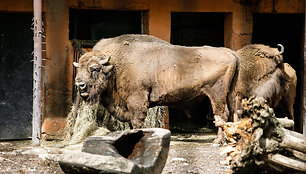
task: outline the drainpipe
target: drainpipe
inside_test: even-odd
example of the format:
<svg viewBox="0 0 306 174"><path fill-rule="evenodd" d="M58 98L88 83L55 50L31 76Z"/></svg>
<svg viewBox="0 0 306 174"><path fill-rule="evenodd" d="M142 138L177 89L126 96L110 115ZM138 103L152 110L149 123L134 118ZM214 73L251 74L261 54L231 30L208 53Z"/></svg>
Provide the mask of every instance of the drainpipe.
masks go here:
<svg viewBox="0 0 306 174"><path fill-rule="evenodd" d="M42 0L33 0L34 19L33 17L34 28L33 32L34 34L33 38L34 42L34 55L33 76L33 111L32 130L32 144L38 146L40 145L41 131L41 80L42 74L41 76L42 58Z"/></svg>

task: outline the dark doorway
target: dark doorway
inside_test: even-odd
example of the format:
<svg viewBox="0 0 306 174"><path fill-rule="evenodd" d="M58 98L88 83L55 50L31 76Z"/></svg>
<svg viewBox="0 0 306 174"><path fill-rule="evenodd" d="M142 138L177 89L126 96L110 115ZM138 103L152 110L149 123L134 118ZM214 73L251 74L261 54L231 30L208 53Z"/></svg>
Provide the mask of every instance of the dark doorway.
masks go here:
<svg viewBox="0 0 306 174"><path fill-rule="evenodd" d="M218 47L224 47L224 19L225 13L213 13L191 12L172 12L171 15L171 43L176 45L189 46L202 46L206 45ZM186 111L181 110L177 109L169 108L169 126L172 131L208 131L215 128L213 122L213 116L210 102L207 96L200 104L188 111L190 117L188 117ZM210 128L208 129L202 129L204 128Z"/></svg>
<svg viewBox="0 0 306 174"><path fill-rule="evenodd" d="M252 43L257 43L264 44L268 45L272 47L277 47L277 44L282 44L285 49L284 55L283 53L284 62L288 63L296 70L297 78L297 93L294 106L295 124L295 128L297 131L301 131L301 104L302 88L303 66L303 49L304 27L304 14L263 14L255 13L253 19L253 30Z"/></svg>
<svg viewBox="0 0 306 174"><path fill-rule="evenodd" d="M32 127L32 114L31 116L32 107L33 65L31 61L32 60L33 42L33 35L31 30L32 14L1 13L0 16L0 87L0 139L26 139L31 137Z"/></svg>
<svg viewBox="0 0 306 174"><path fill-rule="evenodd" d="M119 11L97 10L71 9L70 9L69 20L69 40L75 39L82 40L99 40L103 38L108 38L118 36L124 34L142 34L142 17L143 11Z"/></svg>
<svg viewBox="0 0 306 174"><path fill-rule="evenodd" d="M206 45L218 47L224 46L224 13L214 13L192 12L172 12L171 15L171 43L174 44L186 46L202 46Z"/></svg>

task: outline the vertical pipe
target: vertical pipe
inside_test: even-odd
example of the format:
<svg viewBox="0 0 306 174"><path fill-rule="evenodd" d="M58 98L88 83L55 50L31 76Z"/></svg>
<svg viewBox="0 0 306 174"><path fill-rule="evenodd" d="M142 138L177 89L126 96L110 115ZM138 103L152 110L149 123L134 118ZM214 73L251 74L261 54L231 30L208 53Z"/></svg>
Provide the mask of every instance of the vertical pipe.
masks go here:
<svg viewBox="0 0 306 174"><path fill-rule="evenodd" d="M33 0L34 20L34 34L33 38L34 42L34 55L33 76L33 110L32 131L32 144L35 145L39 146L40 144L41 132L41 78L42 56L42 5L41 0Z"/></svg>

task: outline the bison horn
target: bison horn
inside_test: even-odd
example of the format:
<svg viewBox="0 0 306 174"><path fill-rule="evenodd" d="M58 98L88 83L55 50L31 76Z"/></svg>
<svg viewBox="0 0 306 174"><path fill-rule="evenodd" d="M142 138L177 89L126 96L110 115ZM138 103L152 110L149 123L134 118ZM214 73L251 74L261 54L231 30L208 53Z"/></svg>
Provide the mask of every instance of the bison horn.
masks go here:
<svg viewBox="0 0 306 174"><path fill-rule="evenodd" d="M103 65L109 62L110 59L110 55L108 58L100 60L99 62L102 66Z"/></svg>
<svg viewBox="0 0 306 174"><path fill-rule="evenodd" d="M284 53L284 49L283 45L279 44L276 46L280 47L280 54Z"/></svg>
<svg viewBox="0 0 306 174"><path fill-rule="evenodd" d="M73 62L73 65L77 68L79 68L79 63L75 62Z"/></svg>

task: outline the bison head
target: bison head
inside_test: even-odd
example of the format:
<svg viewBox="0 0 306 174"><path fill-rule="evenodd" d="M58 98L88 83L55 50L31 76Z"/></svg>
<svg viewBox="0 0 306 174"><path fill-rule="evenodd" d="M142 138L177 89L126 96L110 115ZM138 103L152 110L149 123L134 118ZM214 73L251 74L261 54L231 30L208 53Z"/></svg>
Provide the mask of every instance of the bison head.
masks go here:
<svg viewBox="0 0 306 174"><path fill-rule="evenodd" d="M90 52L85 54L80 58L79 63L74 62L73 65L78 68L78 71L75 80L75 84L80 95L85 101L90 101L90 102L98 100L100 94L106 90L108 86L108 81L113 67L114 66L109 64L110 57L106 58L103 56Z"/></svg>

